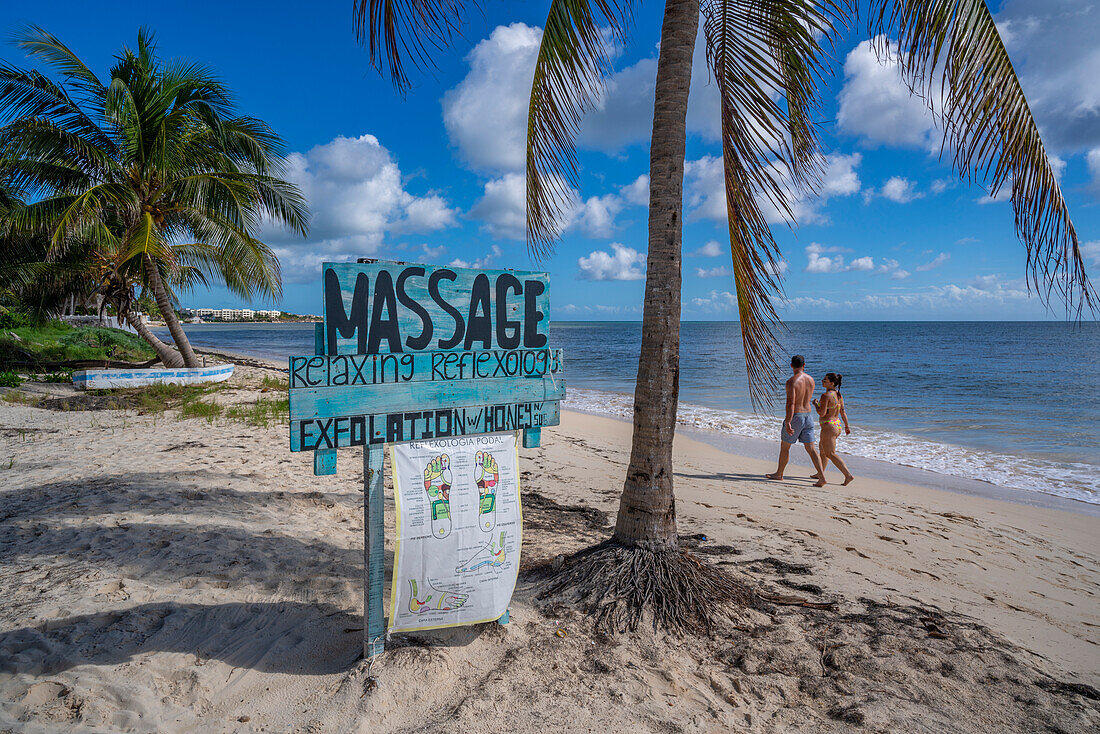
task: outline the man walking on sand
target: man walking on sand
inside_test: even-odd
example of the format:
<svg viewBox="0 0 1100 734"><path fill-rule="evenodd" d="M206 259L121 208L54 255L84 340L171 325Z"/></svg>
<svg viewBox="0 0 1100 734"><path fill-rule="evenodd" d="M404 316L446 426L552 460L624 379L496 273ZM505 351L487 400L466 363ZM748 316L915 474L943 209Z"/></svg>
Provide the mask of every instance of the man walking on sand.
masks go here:
<svg viewBox="0 0 1100 734"><path fill-rule="evenodd" d="M777 472L765 475L768 479L782 480L789 458L790 447L797 441L803 444L820 478L814 485L820 487L826 484L824 472L819 455L814 446L815 438L814 424L811 413L811 401L815 388L815 380L804 372L804 358L800 355L794 355L791 360L793 376L786 381L786 413L781 435L781 442Z"/></svg>

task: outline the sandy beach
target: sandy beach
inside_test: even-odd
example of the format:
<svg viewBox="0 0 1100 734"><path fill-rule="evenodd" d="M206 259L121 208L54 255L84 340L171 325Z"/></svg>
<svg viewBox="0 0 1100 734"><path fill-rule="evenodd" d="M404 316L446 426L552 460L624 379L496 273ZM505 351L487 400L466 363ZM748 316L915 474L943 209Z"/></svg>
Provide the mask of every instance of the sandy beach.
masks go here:
<svg viewBox="0 0 1100 734"><path fill-rule="evenodd" d="M736 624L711 639L675 638L648 630L612 638L596 634L568 600L539 597L539 583L557 558L609 536L629 448L629 423L571 412L543 435L543 448L521 450L525 529L523 569L509 623L397 636L370 670L362 658L362 451L342 450L336 476L313 477L310 455L289 453L285 428L126 410L57 410L10 402L0 406L0 731L88 731L506 731L687 732L732 731L1087 732L1100 728L1100 521L1096 516L878 479L816 488L797 464L782 483L761 479L775 465L681 435L676 446L678 516L683 543L763 592L760 604L738 613ZM263 367L241 367L217 401L246 402L259 398ZM794 595L815 604L803 606L765 601ZM392 496L388 497L388 548L392 549Z"/></svg>

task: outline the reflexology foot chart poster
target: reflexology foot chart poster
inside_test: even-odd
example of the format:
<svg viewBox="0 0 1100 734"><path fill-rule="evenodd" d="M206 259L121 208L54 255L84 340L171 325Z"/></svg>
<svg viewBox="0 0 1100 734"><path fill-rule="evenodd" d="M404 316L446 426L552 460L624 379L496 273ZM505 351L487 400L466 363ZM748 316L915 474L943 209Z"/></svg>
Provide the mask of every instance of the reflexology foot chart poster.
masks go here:
<svg viewBox="0 0 1100 734"><path fill-rule="evenodd" d="M518 575L522 525L519 486L517 438L515 433L497 433L391 445L397 528L389 629L393 631L421 630L494 621L507 611Z"/></svg>

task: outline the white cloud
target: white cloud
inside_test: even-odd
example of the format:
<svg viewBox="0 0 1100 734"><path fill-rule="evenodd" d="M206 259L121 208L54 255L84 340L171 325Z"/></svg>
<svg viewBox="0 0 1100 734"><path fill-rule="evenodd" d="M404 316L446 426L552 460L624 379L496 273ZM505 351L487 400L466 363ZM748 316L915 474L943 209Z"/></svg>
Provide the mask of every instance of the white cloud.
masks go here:
<svg viewBox="0 0 1100 734"><path fill-rule="evenodd" d="M850 134L859 136L868 143L918 147L931 149L939 139L931 112L925 102L911 93L901 76L896 56L892 49L880 60L870 40L862 42L848 54L844 65L845 83L840 93L837 120L840 129Z"/></svg>
<svg viewBox="0 0 1100 734"><path fill-rule="evenodd" d="M641 312L641 305L636 305L616 306L603 304L589 305L579 305L571 303L556 307L557 314L565 314L573 316L582 315L610 316L636 314Z"/></svg>
<svg viewBox="0 0 1100 734"><path fill-rule="evenodd" d="M957 179L949 178L941 178L933 181L930 186L932 193L938 195L951 188L954 188L957 184Z"/></svg>
<svg viewBox="0 0 1100 734"><path fill-rule="evenodd" d="M938 267L946 262L950 259L950 254L943 252L941 252L931 261L915 268L919 272L924 272L929 271Z"/></svg>
<svg viewBox="0 0 1100 734"><path fill-rule="evenodd" d="M822 182L821 197L826 198L834 196L848 196L859 192L861 184L856 169L862 161L862 153L853 153L848 155L838 154L827 155L825 159L825 169Z"/></svg>
<svg viewBox="0 0 1100 734"><path fill-rule="evenodd" d="M1100 6L1092 0L1007 0L996 17L998 26L1019 76L1030 107L1040 127L1048 149L1059 151L1076 151L1100 146L1100 47L1095 40L1100 26Z"/></svg>
<svg viewBox="0 0 1100 734"><path fill-rule="evenodd" d="M494 237L506 239L526 239L526 220L525 175L512 173L485 183L484 196L470 209L469 216L481 221L485 229Z"/></svg>
<svg viewBox="0 0 1100 734"><path fill-rule="evenodd" d="M736 294L730 291L711 290L706 296L691 299L690 304L696 310L708 313L728 313L737 311L737 299ZM793 308L802 309L835 308L838 304L830 299L801 296L787 299L776 299L776 308L785 309Z"/></svg>
<svg viewBox="0 0 1100 734"><path fill-rule="evenodd" d="M502 254L501 248L497 245L493 245L489 252L471 262L457 257L448 264L452 267L483 269L494 263L497 258Z"/></svg>
<svg viewBox="0 0 1100 734"><path fill-rule="evenodd" d="M731 268L725 265L720 265L715 267L707 268L700 267L696 268L696 276L702 278L727 277L733 276L733 272ZM774 265L766 263L763 268L765 272L777 277L786 273L789 268L788 263L784 260L780 260Z"/></svg>
<svg viewBox="0 0 1100 734"><path fill-rule="evenodd" d="M313 280L323 261L338 261L377 253L387 232L430 232L452 225L456 214L443 197L432 193L418 197L405 190L400 169L390 152L371 134L356 138L338 137L305 153L293 153L287 156L287 179L298 185L310 203L312 218L309 237L303 241L275 227L265 226L264 239L272 245L280 259L284 276L290 281Z"/></svg>
<svg viewBox="0 0 1100 734"><path fill-rule="evenodd" d="M715 240L710 240L696 250L687 254L692 255L710 257L716 257L721 256L727 253L728 249L724 247Z"/></svg>
<svg viewBox="0 0 1100 734"><path fill-rule="evenodd" d="M648 174L642 174L632 183L620 189L620 194L627 203L638 206L649 206L649 178Z"/></svg>
<svg viewBox="0 0 1100 734"><path fill-rule="evenodd" d="M578 259L579 275L581 279L598 281L613 280L642 280L645 275L646 254L625 246L619 243L611 243L612 253L597 250Z"/></svg>
<svg viewBox="0 0 1100 734"><path fill-rule="evenodd" d="M956 240L955 245L962 245L976 243L980 241L978 238L967 236Z"/></svg>
<svg viewBox="0 0 1100 734"><path fill-rule="evenodd" d="M841 253L850 252L848 248L822 245L818 243L812 243L805 248L807 259L806 272L819 274L849 272L863 272L881 275L888 275L891 279L900 280L909 277L910 273L902 268L897 260L885 257L877 263L871 255L854 258L849 263Z"/></svg>
<svg viewBox="0 0 1100 734"><path fill-rule="evenodd" d="M1093 0L1005 0L995 19L1048 150L1058 153L1073 153L1100 146L1100 46L1096 42L1096 32L1100 25L1100 6ZM845 84L839 97L838 122L842 130L864 137L867 142L933 148L940 140L925 102L911 95L899 76L895 58L887 58L879 64L870 41L863 41L845 60ZM1060 158L1051 162L1057 169Z"/></svg>
<svg viewBox="0 0 1100 734"><path fill-rule="evenodd" d="M711 290L707 296L703 297L696 297L691 300L691 305L697 309L708 312L722 312L736 310L737 306L737 299L735 294L728 291Z"/></svg>
<svg viewBox="0 0 1100 734"><path fill-rule="evenodd" d="M876 197L885 198L896 203L906 203L921 198L925 195L916 191L915 183L903 177L893 176L886 181L879 191L869 190L865 195L865 203Z"/></svg>
<svg viewBox="0 0 1100 734"><path fill-rule="evenodd" d="M595 196L589 197L575 213L571 227L578 229L590 237L609 237L615 229L615 217L623 208L623 201L614 194L608 194L601 197Z"/></svg>
<svg viewBox="0 0 1100 734"><path fill-rule="evenodd" d="M653 100L656 75L656 58L645 59L614 73L605 80L603 92L592 110L587 112L581 122L578 143L584 147L609 152L617 152L628 146L648 141L652 131Z"/></svg>
<svg viewBox="0 0 1100 734"><path fill-rule="evenodd" d="M605 81L603 93L593 109L587 113L581 123L580 146L613 153L634 144L643 144L649 141L652 129L657 61L656 56L643 59L610 75ZM717 86L713 81L706 60L701 22L695 45L686 125L689 133L698 135L707 141L714 142L720 139L720 102Z"/></svg>
<svg viewBox="0 0 1100 734"><path fill-rule="evenodd" d="M443 255L447 249L445 245L441 245L433 247L425 243L421 244L420 248L426 258L430 259L436 259Z"/></svg>
<svg viewBox="0 0 1100 734"><path fill-rule="evenodd" d="M849 155L835 154L826 156L819 196L796 190L779 164L773 164L776 178L783 182L786 189L786 199L798 224L826 223L829 219L819 211L827 200L835 196L848 196L858 192L861 184L856 170L862 159L861 153L854 153ZM685 200L692 216L727 222L727 211L723 162L721 156L703 156L699 160L685 162ZM759 196L759 204L768 223L786 223L786 218L782 210L764 196Z"/></svg>
<svg viewBox="0 0 1100 734"><path fill-rule="evenodd" d="M467 57L471 70L458 85L445 93L442 101L444 122L452 144L457 146L463 158L477 168L494 171L523 171L525 162L527 116L534 68L542 33L541 29L516 22L508 26L497 26L488 37L477 44Z"/></svg>
<svg viewBox="0 0 1100 734"><path fill-rule="evenodd" d="M1060 182L1067 165L1067 161L1057 155L1048 154L1047 159L1056 180Z"/></svg>
<svg viewBox="0 0 1100 734"><path fill-rule="evenodd" d="M887 275L892 279L897 280L901 280L909 277L910 273L900 267L900 263L897 260L889 258L884 258L875 270L875 273Z"/></svg>
<svg viewBox="0 0 1100 734"><path fill-rule="evenodd" d="M1011 301L1024 301L1030 297L1025 282L1018 280L1006 280L996 275L976 277L964 286L949 284L942 286L930 286L928 290L932 297L947 301L972 303L979 302L1001 304Z"/></svg>
<svg viewBox="0 0 1100 734"><path fill-rule="evenodd" d="M838 254L828 255L822 254L828 252L838 252L842 248L826 247L816 243L813 243L805 248L808 261L805 270L812 273L829 273L840 272L846 269L843 256Z"/></svg>
<svg viewBox="0 0 1100 734"><path fill-rule="evenodd" d="M1095 197L1100 201L1100 147L1088 151L1086 158L1087 165L1091 179L1089 187Z"/></svg>
<svg viewBox="0 0 1100 734"><path fill-rule="evenodd" d="M946 317L955 318L979 315L985 317L1003 316L1007 308L1016 308L1015 313L1027 314L1018 309L1028 307L1029 298L1025 284L1018 280L1006 280L997 274L977 277L964 285L948 284L940 286L929 286L906 293L870 294L846 300L820 296L802 296L791 298L777 305L785 311L827 310L839 317L865 317L869 312L903 318L925 317ZM691 299L690 306L704 312L734 312L736 308L736 296L733 292L712 290L707 296Z"/></svg>
<svg viewBox="0 0 1100 734"><path fill-rule="evenodd" d="M482 222L483 228L495 238L503 239L522 240L526 238L526 179L523 173L509 173L486 182L483 195L470 210L469 216ZM623 200L614 194L590 197L582 202L574 189L569 189L572 198L563 214L562 232L579 232L589 237L610 237L615 229L615 217L624 207Z"/></svg>
<svg viewBox="0 0 1100 734"><path fill-rule="evenodd" d="M465 78L443 96L444 122L451 140L464 159L479 169L496 172L517 172L523 169L529 96L542 30L519 22L506 26L498 26L469 53L467 59L470 69ZM582 118L577 142L580 147L613 153L631 145L647 143L651 134L657 59L655 55L614 72L604 80L604 86L593 107ZM716 85L711 83L700 26L695 52L691 90L688 105L687 130L711 142L719 139L719 99ZM613 56L619 49L610 49Z"/></svg>
<svg viewBox="0 0 1100 734"><path fill-rule="evenodd" d="M764 271L769 273L774 276L781 276L787 272L789 268L789 263L785 260L781 260L774 264L767 262L764 266Z"/></svg>
<svg viewBox="0 0 1100 734"><path fill-rule="evenodd" d="M1082 243L1080 246L1084 259L1091 265L1095 267L1100 267L1100 240Z"/></svg>
<svg viewBox="0 0 1100 734"><path fill-rule="evenodd" d="M828 309L836 307L838 305L835 301L825 298L800 296L786 300L786 306L801 309Z"/></svg>
<svg viewBox="0 0 1100 734"><path fill-rule="evenodd" d="M1013 182L1010 175L998 190L994 196L987 188L985 194L975 199L975 202L982 206L994 203L1003 203L1011 200Z"/></svg>

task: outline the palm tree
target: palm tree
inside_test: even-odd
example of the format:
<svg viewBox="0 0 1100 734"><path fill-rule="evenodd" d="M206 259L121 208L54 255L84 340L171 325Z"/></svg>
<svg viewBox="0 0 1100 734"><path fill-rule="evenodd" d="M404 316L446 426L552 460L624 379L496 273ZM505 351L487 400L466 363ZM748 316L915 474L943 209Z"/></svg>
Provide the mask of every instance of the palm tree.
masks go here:
<svg viewBox="0 0 1100 734"><path fill-rule="evenodd" d="M104 82L62 42L39 27L27 27L17 36L17 44L60 78L56 81L38 71L0 64L0 116L7 122L0 131L0 168L14 187L35 193L40 198L11 213L12 227L47 231L51 257L60 257L74 242L95 242L102 271L97 276L124 316L155 349L166 366L199 365L174 310L174 287L186 287L215 278L241 297L280 296L281 282L277 257L256 235L265 218L305 235L308 213L299 189L283 180L282 142L263 121L234 115L230 94L209 70L198 64L158 60L151 32L139 30L136 50L123 48ZM146 287L156 301L179 353L159 342L131 311L135 287Z"/></svg>
<svg viewBox="0 0 1100 734"><path fill-rule="evenodd" d="M758 402L775 374L777 345L772 327L779 322L772 299L781 295L777 264L780 254L761 207L769 201L793 222L791 188L813 191L818 185L823 159L817 131L822 77L839 31L860 23L855 0L702 0L665 0L657 76L650 158L649 249L631 456L612 539L582 552L563 568L550 590L577 589L608 628L634 627L647 608L655 623L674 628L708 629L725 601L745 597L742 587L679 548L676 529L672 452L678 398L682 207L687 105L696 32L702 15L708 62L720 92L722 143L732 265L751 395ZM1025 246L1029 283L1045 301L1056 291L1070 309L1093 309L1096 301L1068 211L1025 98L991 15L983 0L867 0L867 30L882 52L893 53L914 93L928 99L943 127L945 144L962 179L984 181L992 194L1010 185L1018 235ZM629 0L551 0L534 74L529 111L527 159L527 242L536 259L548 253L559 235L577 175L574 143L582 114L592 105L610 65L602 26L610 26L614 40L623 41L633 5ZM400 93L410 87L404 64L424 67L459 34L470 1L438 0L410 3L392 0L356 0L355 24L375 67L389 75Z"/></svg>

